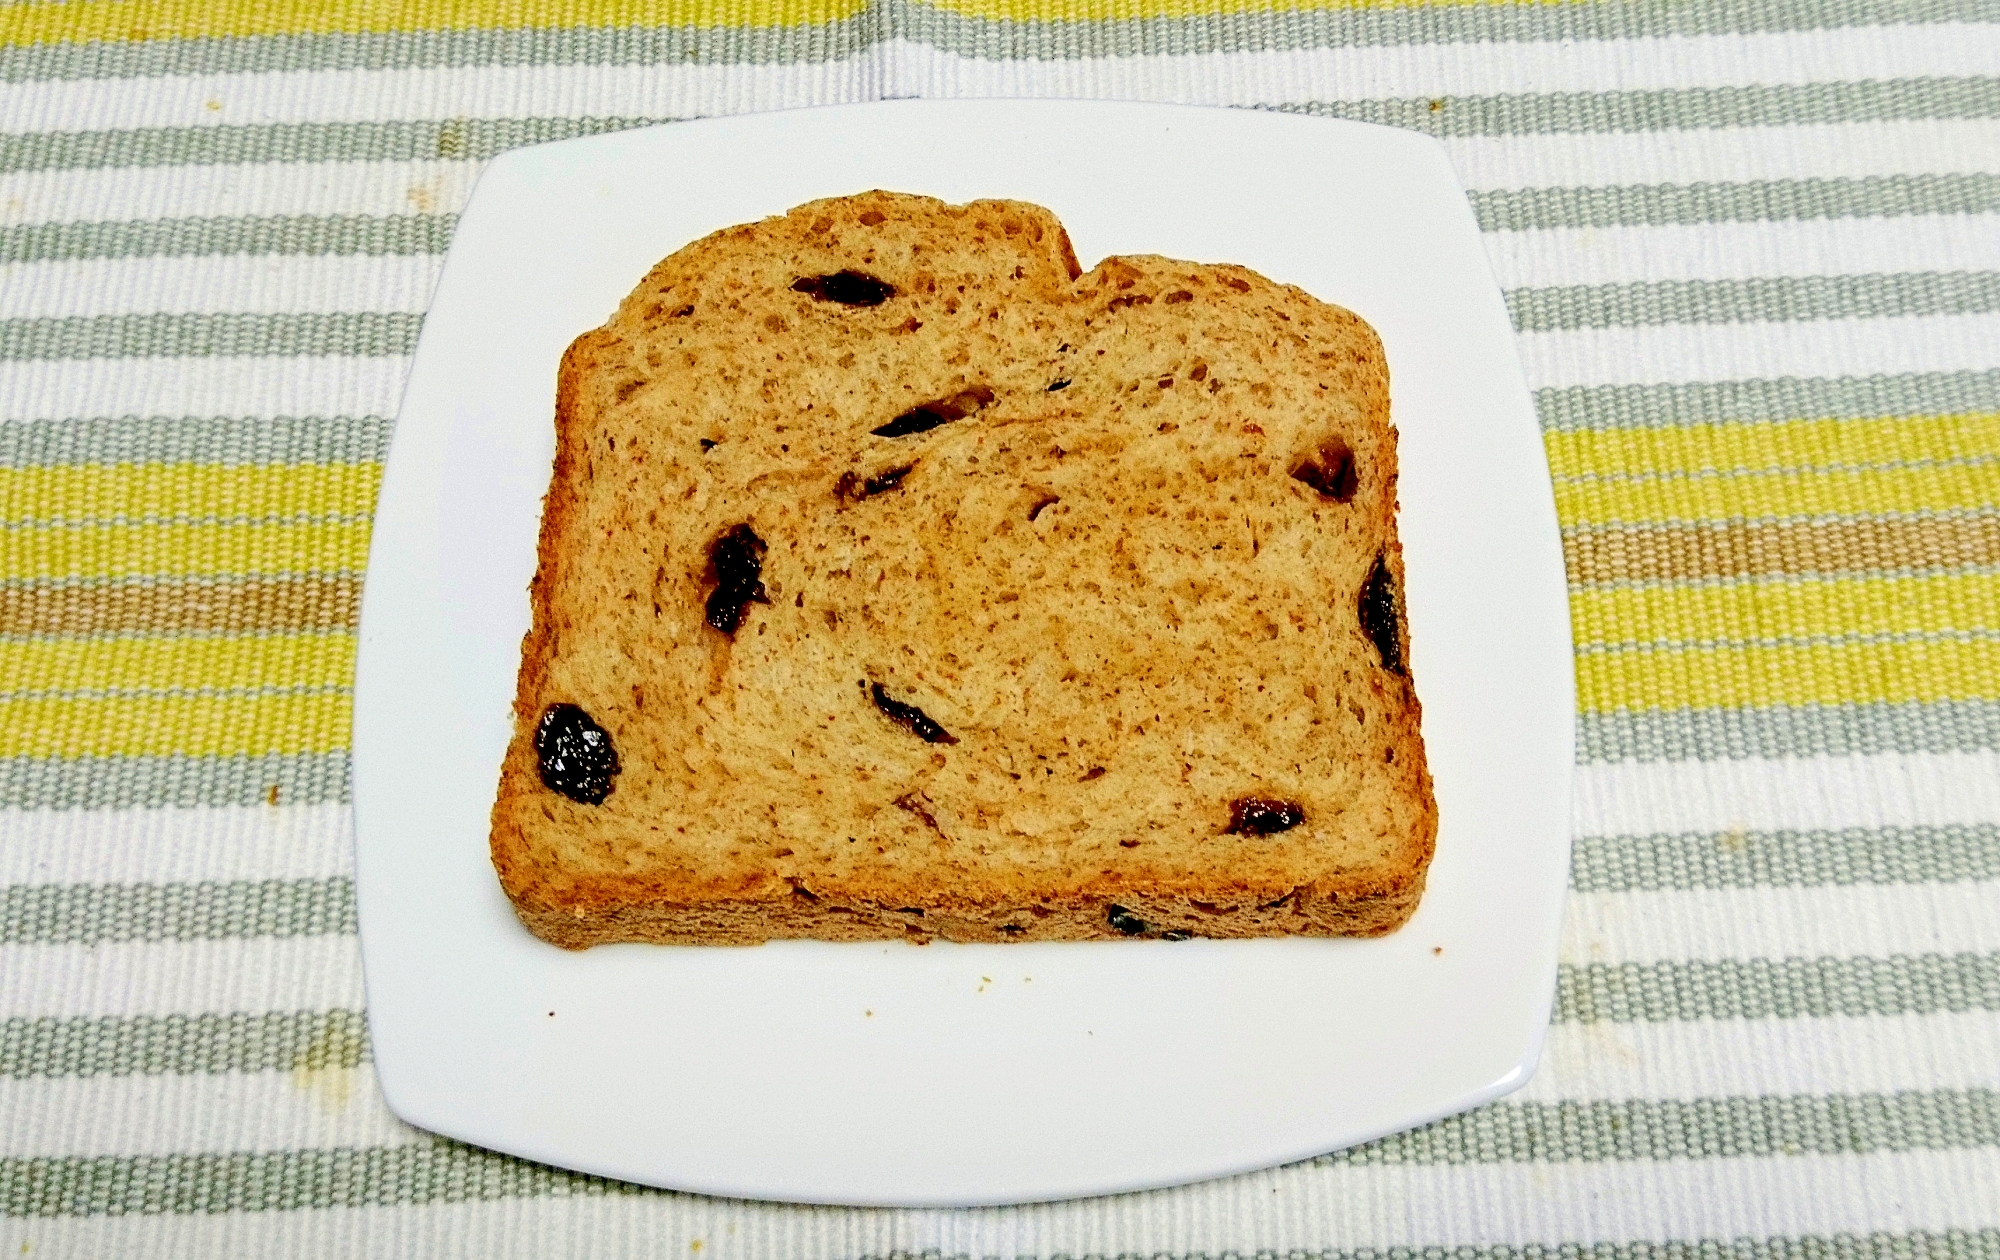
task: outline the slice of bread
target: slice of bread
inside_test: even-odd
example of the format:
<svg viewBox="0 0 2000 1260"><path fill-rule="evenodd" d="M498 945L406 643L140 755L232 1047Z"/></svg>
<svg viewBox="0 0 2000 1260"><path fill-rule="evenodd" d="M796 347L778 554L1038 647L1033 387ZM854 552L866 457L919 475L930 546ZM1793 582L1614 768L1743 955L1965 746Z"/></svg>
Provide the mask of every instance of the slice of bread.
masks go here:
<svg viewBox="0 0 2000 1260"><path fill-rule="evenodd" d="M1358 316L1240 267L1113 257L1082 276L1060 223L1038 206L873 193L813 203L697 241L658 264L604 327L577 338L559 369L556 464L545 508L510 745L492 818L491 853L507 894L530 931L565 948L604 942L747 943L782 937L1007 940L1385 933L1404 923L1420 898L1437 824L1408 661L1395 521L1397 466L1383 347Z"/></svg>

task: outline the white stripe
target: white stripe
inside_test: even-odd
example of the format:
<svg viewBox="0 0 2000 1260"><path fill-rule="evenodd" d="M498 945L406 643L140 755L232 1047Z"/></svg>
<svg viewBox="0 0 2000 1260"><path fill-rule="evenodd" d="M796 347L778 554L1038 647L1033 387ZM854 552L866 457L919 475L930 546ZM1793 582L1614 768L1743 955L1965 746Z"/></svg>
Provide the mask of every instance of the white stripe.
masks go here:
<svg viewBox="0 0 2000 1260"><path fill-rule="evenodd" d="M20 133L230 125L545 117L678 117L738 114L874 99L884 95L871 68L880 57L866 55L843 61L763 65L737 64L500 65L298 71L108 79L65 79L0 85L0 115L6 131ZM1965 58L1940 38L1935 49L1911 49L1911 55L1941 55L1954 62Z"/></svg>
<svg viewBox="0 0 2000 1260"><path fill-rule="evenodd" d="M2000 270L2000 215L1561 229L1490 233L1484 239L1499 279L1507 288L1661 280L1833 275L1885 272ZM441 263L434 256L213 256L62 261L0 266L0 318L154 312L423 311Z"/></svg>
<svg viewBox="0 0 2000 1260"><path fill-rule="evenodd" d="M120 1157L266 1151L318 1147L397 1145L426 1141L427 1135L395 1119L383 1103L371 1065L354 1068L304 1068L275 1072L0 1080L0 1113L9 1119L0 1129L0 1158Z"/></svg>
<svg viewBox="0 0 2000 1260"><path fill-rule="evenodd" d="M1447 138L1443 141L1466 188L1479 189L1555 186L1722 182L2000 170L2000 129L1985 120L1919 120L1639 133L1569 134Z"/></svg>
<svg viewBox="0 0 2000 1260"><path fill-rule="evenodd" d="M1982 120L1923 120L1905 122L1746 128L1701 132L1573 134L1451 139L1444 141L1467 188L1494 188L1881 175L2000 170L2000 131ZM0 175L0 204L13 224L79 220L244 215L456 213L483 163L462 161L239 164L26 172Z"/></svg>
<svg viewBox="0 0 2000 1260"><path fill-rule="evenodd" d="M0 1017L122 1016L211 1011L220 1012L360 1008L363 998L357 939L350 935L185 942L139 942L88 946L0 945Z"/></svg>
<svg viewBox="0 0 2000 1260"><path fill-rule="evenodd" d="M1295 50L1043 60L969 57L905 41L896 47L897 81L907 93L920 96L1066 96L1241 105L1331 99L1433 97L1449 103L1452 96L1575 91L1598 92L1754 84L1782 84L1927 76L1985 76L2000 62L2000 29L1990 25L1942 24L1918 26L1875 26L1837 30L1577 41L1474 42L1359 46Z"/></svg>
<svg viewBox="0 0 2000 1260"><path fill-rule="evenodd" d="M1622 1242L1987 1228L2000 1212L2000 1153L1984 1150L1685 1161L1443 1166L1298 1166L1139 1196L1039 1204L1009 1210L876 1212L820 1210L692 1197L576 1195L499 1203L449 1203L291 1212L109 1215L24 1221L0 1237L33 1238L35 1255L226 1255L235 1260L298 1260L299 1256L533 1258L645 1255L780 1260L925 1253L1022 1256L1286 1252L1381 1247Z"/></svg>
<svg viewBox="0 0 2000 1260"><path fill-rule="evenodd" d="M119 415L230 416L395 415L410 364L407 357L327 358L217 358L0 362L0 421Z"/></svg>
<svg viewBox="0 0 2000 1260"><path fill-rule="evenodd" d="M1797 376L1806 377L1987 370L2000 365L2000 314L1613 328L1521 333L1516 339L1527 380L1535 388L1709 381Z"/></svg>
<svg viewBox="0 0 2000 1260"><path fill-rule="evenodd" d="M2000 1015L1980 1012L1907 1018L1554 1026L1550 1031L1538 1073L1513 1102L1658 1100L1787 1094L1882 1093L1911 1090L2000 1088ZM384 1144L421 1140L422 1135L388 1115L371 1066L357 1068L307 1068L260 1073L170 1074L15 1080L0 1078L0 1110L11 1122L0 1129L0 1158L123 1156Z"/></svg>
<svg viewBox="0 0 2000 1260"><path fill-rule="evenodd" d="M371 311L424 312L442 260L424 256L237 256L140 258L53 262L0 266L0 318L51 317L155 313L265 313Z"/></svg>
<svg viewBox="0 0 2000 1260"><path fill-rule="evenodd" d="M14 132L205 126L216 124L547 116L675 116L731 114L879 97L882 62L898 65L896 95L1112 97L1242 105L1344 97L1453 96L1568 91L1604 91L1991 74L2000 60L2000 27L1943 23L1814 31L1592 41L1587 52L1561 41L1437 43L1043 61L978 59L910 43L844 62L785 65L620 65L466 66L59 80L0 85L0 119Z"/></svg>
<svg viewBox="0 0 2000 1260"><path fill-rule="evenodd" d="M343 803L315 805L105 810L0 810L0 884L128 883L179 883L242 880L287 880L352 874L352 809Z"/></svg>
<svg viewBox="0 0 2000 1260"><path fill-rule="evenodd" d="M1579 835L1606 836L1661 833L1853 828L2000 823L2000 751L1981 750L1968 752L1874 754L1816 758L1742 759L1708 762L1628 762L1579 765L1574 782L1574 822Z"/></svg>
<svg viewBox="0 0 2000 1260"><path fill-rule="evenodd" d="M42 171L0 174L0 201L10 224L223 216L456 214L485 163L472 161L356 162L229 164Z"/></svg>
<svg viewBox="0 0 2000 1260"><path fill-rule="evenodd" d="M1904 272L2000 270L2000 214L1647 226L1562 228L1487 233L1482 240L1503 287L1552 286L1646 281L1737 279L1764 276L1806 276Z"/></svg>
<svg viewBox="0 0 2000 1260"><path fill-rule="evenodd" d="M1907 122L1726 129L1706 132L1571 134L1445 140L1464 185L1473 189L1881 175L2000 170L2000 131L1983 120L1924 120ZM457 213L484 163L469 161L238 164L39 171L0 175L0 205L13 225L83 220L249 215Z"/></svg>
<svg viewBox="0 0 2000 1260"><path fill-rule="evenodd" d="M1852 1094L1944 1089L2000 1089L2000 1013L1977 1011L1919 1016L1562 1024L1549 1028L1538 1073L1510 1102L1658 1100L1752 1096Z"/></svg>
<svg viewBox="0 0 2000 1260"><path fill-rule="evenodd" d="M1571 894L1566 902L1561 958L1569 964L1645 962L1660 960L1734 959L1976 952L2000 951L2000 881L1954 883L1704 889Z"/></svg>

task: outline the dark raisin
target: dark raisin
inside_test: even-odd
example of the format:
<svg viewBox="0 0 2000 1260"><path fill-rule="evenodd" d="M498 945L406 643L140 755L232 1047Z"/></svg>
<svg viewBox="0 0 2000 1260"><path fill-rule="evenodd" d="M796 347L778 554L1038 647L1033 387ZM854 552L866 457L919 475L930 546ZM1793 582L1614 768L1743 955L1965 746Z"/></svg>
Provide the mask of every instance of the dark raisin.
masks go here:
<svg viewBox="0 0 2000 1260"><path fill-rule="evenodd" d="M851 472L843 473L835 484L835 496L844 501L853 502L897 488L914 469L914 463L889 470L875 476L862 478Z"/></svg>
<svg viewBox="0 0 2000 1260"><path fill-rule="evenodd" d="M996 395L985 387L973 387L950 397L919 406L872 430L873 435L887 437L902 437L924 432L970 415L991 403Z"/></svg>
<svg viewBox="0 0 2000 1260"><path fill-rule="evenodd" d="M1330 439L1292 469L1291 476L1312 488L1323 496L1343 503L1351 500L1358 488L1358 472L1352 450L1341 438Z"/></svg>
<svg viewBox="0 0 2000 1260"><path fill-rule="evenodd" d="M714 449L719 444L715 439L701 438L698 443L702 450L706 452Z"/></svg>
<svg viewBox="0 0 2000 1260"><path fill-rule="evenodd" d="M1148 925L1140 918L1122 906L1109 905L1107 918L1110 926L1121 933L1130 936L1143 935L1149 931Z"/></svg>
<svg viewBox="0 0 2000 1260"><path fill-rule="evenodd" d="M1305 812L1297 802L1279 799L1258 797L1244 797L1231 802L1231 822L1225 834L1265 836L1289 830L1305 822Z"/></svg>
<svg viewBox="0 0 2000 1260"><path fill-rule="evenodd" d="M834 302L842 305L866 307L879 306L897 291L888 283L864 273L844 269L835 273L797 278L791 287L794 291L808 294L817 300Z"/></svg>
<svg viewBox="0 0 2000 1260"><path fill-rule="evenodd" d="M1376 647L1385 669L1398 675L1406 675L1401 622L1400 595L1395 578L1383 556L1379 556L1359 596L1359 618L1361 627Z"/></svg>
<svg viewBox="0 0 2000 1260"><path fill-rule="evenodd" d="M767 547L748 524L739 524L718 537L709 547L710 579L716 585L706 601L706 622L717 630L733 636L741 624L749 603L769 603L761 578L761 566Z"/></svg>
<svg viewBox="0 0 2000 1260"><path fill-rule="evenodd" d="M958 740L916 706L892 699L880 683L869 684L871 700L880 712L928 743L957 744Z"/></svg>
<svg viewBox="0 0 2000 1260"><path fill-rule="evenodd" d="M1058 379L1046 387L1046 392L1056 392L1066 388L1071 384L1071 380L1066 378L1064 379Z"/></svg>
<svg viewBox="0 0 2000 1260"><path fill-rule="evenodd" d="M545 786L579 803L598 805L609 795L620 766L610 735L579 706L560 702L546 708L537 726L533 742L538 756L540 776Z"/></svg>

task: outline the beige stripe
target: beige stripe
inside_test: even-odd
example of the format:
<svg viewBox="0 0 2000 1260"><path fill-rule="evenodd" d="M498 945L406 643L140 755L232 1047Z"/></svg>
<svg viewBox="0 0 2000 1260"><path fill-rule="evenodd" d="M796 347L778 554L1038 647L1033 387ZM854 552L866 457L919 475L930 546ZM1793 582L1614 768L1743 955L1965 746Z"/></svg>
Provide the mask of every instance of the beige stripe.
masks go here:
<svg viewBox="0 0 2000 1260"><path fill-rule="evenodd" d="M1574 585L1627 581L1685 580L1773 575L1951 568L2000 564L2000 516L1963 519L1870 520L1771 524L1721 524L1688 528L1617 527L1572 534L1565 541L1569 581Z"/></svg>
<svg viewBox="0 0 2000 1260"><path fill-rule="evenodd" d="M356 577L259 579L225 582L164 582L144 585L0 588L0 634L83 634L128 631L162 632L315 630L352 629L357 620L361 581Z"/></svg>

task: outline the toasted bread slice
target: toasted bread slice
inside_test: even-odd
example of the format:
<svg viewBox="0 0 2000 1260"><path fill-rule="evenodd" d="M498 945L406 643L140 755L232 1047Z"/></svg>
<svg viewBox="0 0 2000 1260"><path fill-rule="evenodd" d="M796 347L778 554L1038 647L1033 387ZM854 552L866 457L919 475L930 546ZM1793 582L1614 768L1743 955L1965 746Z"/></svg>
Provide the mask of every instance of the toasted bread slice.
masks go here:
<svg viewBox="0 0 2000 1260"><path fill-rule="evenodd" d="M1037 206L874 193L819 202L695 242L658 264L604 327L577 338L559 368L556 463L545 509L510 745L492 818L492 856L508 896L531 931L565 948L604 942L746 943L781 937L1036 940L1139 936L1371 935L1395 929L1417 906L1437 827L1402 612L1395 442L1382 344L1360 317L1239 267L1118 256L1081 275L1061 224Z"/></svg>

